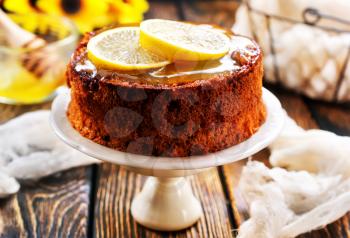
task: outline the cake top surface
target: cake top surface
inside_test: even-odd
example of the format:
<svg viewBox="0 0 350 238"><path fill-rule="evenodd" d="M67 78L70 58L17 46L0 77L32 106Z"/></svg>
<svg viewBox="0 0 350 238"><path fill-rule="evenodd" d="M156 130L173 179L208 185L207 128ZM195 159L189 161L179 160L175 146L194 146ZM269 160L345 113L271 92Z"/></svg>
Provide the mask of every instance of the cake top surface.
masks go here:
<svg viewBox="0 0 350 238"><path fill-rule="evenodd" d="M95 63L88 54L87 46L91 39L111 29L119 29L114 27L106 28L99 31L90 33L85 35L73 57L71 64L74 71L77 73L106 83L119 85L122 83L155 86L171 86L182 85L195 82L200 82L204 80L209 80L213 77L231 75L238 75L248 70L261 55L260 47L255 42L248 38L241 36L235 35L230 31L216 26L204 24L196 24L196 26L210 28L216 31L220 31L228 38L228 47L227 52L221 53L220 57L212 60L190 60L184 61L175 59L168 63L155 68L132 70L123 70L115 69L101 65ZM200 40L205 42L205 39Z"/></svg>

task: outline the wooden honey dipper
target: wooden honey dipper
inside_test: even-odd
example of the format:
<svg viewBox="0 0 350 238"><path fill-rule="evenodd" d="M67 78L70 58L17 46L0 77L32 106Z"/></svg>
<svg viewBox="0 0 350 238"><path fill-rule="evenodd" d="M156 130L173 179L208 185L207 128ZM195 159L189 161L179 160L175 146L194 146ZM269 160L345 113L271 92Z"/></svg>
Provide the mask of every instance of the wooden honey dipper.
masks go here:
<svg viewBox="0 0 350 238"><path fill-rule="evenodd" d="M53 50L48 44L45 40L28 31L27 31L19 26L8 17L7 14L0 9L0 28L4 31L4 35L9 46L14 48L18 48L29 49L24 54L22 58L22 65L29 71L33 73L36 77L40 78L58 59Z"/></svg>

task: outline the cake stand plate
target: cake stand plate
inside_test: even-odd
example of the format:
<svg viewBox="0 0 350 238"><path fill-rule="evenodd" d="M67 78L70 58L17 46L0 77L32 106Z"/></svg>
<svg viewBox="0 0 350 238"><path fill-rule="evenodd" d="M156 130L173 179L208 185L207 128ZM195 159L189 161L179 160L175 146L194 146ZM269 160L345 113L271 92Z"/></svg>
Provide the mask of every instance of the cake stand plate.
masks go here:
<svg viewBox="0 0 350 238"><path fill-rule="evenodd" d="M278 135L282 128L285 117L285 113L276 97L266 89L263 89L263 99L267 112L266 121L253 136L241 143L221 151L205 155L176 158L147 156L128 153L115 150L98 144L82 136L75 130L71 126L66 115L68 105L70 101L70 97L68 93L59 95L53 102L51 116L51 124L55 132L59 138L72 147L94 158L120 165L131 171L144 175L151 176L146 181L142 190L133 200L131 208L131 212L135 220L139 223L145 226L156 230L169 231L173 231L186 228L194 224L201 216L203 212L200 203L194 196L190 185L186 177L200 172L206 169L234 162L248 157L256 153L269 145Z"/></svg>

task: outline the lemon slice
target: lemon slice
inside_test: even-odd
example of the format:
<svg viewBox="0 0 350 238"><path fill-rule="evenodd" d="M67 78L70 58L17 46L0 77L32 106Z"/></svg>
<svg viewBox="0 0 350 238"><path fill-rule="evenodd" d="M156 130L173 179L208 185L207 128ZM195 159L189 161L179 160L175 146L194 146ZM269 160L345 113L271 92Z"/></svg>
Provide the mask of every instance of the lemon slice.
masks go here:
<svg viewBox="0 0 350 238"><path fill-rule="evenodd" d="M90 40L87 46L88 56L91 61L96 65L111 69L124 70L139 70L157 68L164 66L170 63L170 62L161 57L142 48L139 43L140 32L139 27L121 27L105 31L90 39Z"/></svg>
<svg viewBox="0 0 350 238"><path fill-rule="evenodd" d="M220 58L226 54L229 50L229 44L230 40L228 36L224 34L224 32L207 25L198 25L175 21L159 19L144 20L140 25L140 42L142 47L156 54L164 57L171 61L178 60L192 61L205 60L212 60Z"/></svg>

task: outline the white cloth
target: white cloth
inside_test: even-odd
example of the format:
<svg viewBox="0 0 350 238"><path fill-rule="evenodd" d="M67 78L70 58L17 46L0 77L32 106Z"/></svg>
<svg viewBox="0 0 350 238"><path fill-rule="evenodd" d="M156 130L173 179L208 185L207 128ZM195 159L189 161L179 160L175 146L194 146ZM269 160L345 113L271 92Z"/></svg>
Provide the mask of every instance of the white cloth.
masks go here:
<svg viewBox="0 0 350 238"><path fill-rule="evenodd" d="M49 124L49 119L50 111L46 110L42 110L25 114L9 121L0 126L0 198L17 192L20 186L16 179L36 179L42 177L64 170L74 167L86 165L100 162L73 149L58 139Z"/></svg>
<svg viewBox="0 0 350 238"><path fill-rule="evenodd" d="M321 130L304 130L296 125L292 119L288 118L287 122L280 136L270 147L271 153L270 162L274 167L270 169L260 162L254 161L249 161L243 170L239 185L239 189L249 205L250 211L250 218L241 225L238 238L258 237L263 238L281 238L294 237L300 234L316 229L333 222L341 217L350 210L350 137L337 136L333 133Z"/></svg>
<svg viewBox="0 0 350 238"><path fill-rule="evenodd" d="M233 32L253 37L252 31L253 29L258 41L264 52L265 77L267 81L274 82L277 80L274 73L274 64L275 62L279 70L279 77L283 85L302 93L312 98L316 98L331 101L336 91L337 82L345 61L348 49L350 45L350 33L344 33L335 34L334 32L328 32L315 27L299 23L295 24L288 23L272 19L270 24L276 59L276 63L271 52L269 32L267 26L266 18L255 13L249 14L246 6L243 3L238 10L236 16L236 21L233 27ZM253 8L271 14L299 21L302 21L302 11L308 7L312 7L316 9L321 13L340 18L350 21L349 8L350 10L350 1L346 0L272 0L248 0ZM350 65L349 63L344 73L344 79L341 83L337 97L337 101L350 101ZM343 24L330 20L322 19L318 24L327 27L335 27L342 30L350 30L350 25Z"/></svg>

